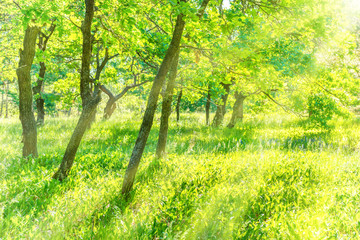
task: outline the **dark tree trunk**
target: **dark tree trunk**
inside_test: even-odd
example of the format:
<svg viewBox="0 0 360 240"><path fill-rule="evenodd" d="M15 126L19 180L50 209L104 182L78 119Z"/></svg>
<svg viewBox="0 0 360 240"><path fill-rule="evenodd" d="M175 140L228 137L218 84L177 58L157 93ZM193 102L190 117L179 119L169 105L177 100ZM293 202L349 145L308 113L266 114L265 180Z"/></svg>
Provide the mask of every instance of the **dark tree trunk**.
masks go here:
<svg viewBox="0 0 360 240"><path fill-rule="evenodd" d="M158 72L154 80L149 96L146 109L140 129L129 163L128 167L125 174L122 189L122 194L127 197L132 188L137 170L140 162L141 157L143 152L151 129L159 95L162 86L165 80L166 75L169 70L171 64L174 57L179 50L180 44L181 39L185 24L185 22L183 19L183 14L179 14L177 17L176 23L171 42L164 58L161 64ZM201 5L199 12L203 14L207 5L210 0L204 0Z"/></svg>
<svg viewBox="0 0 360 240"><path fill-rule="evenodd" d="M73 164L76 153L86 129L88 129L93 119L97 106L101 99L100 90L98 86L95 87L95 91L93 93L91 89L90 69L92 46L92 40L91 29L92 21L94 14L94 0L85 0L86 8L85 18L82 27L83 41L82 60L80 84L80 93L82 100L82 104L83 108L80 117L66 149L62 162L57 172L52 177L61 181L65 179L68 175L70 171Z"/></svg>
<svg viewBox="0 0 360 240"><path fill-rule="evenodd" d="M98 98L86 104L85 108L82 111L79 119L74 131L68 144L60 166L57 172L53 176L54 179L61 181L65 179L68 175L70 171L74 161L76 153L81 141L84 134L90 124L92 120L92 117L100 100L100 95L98 95Z"/></svg>
<svg viewBox="0 0 360 240"><path fill-rule="evenodd" d="M41 93L43 91L41 91L43 86L44 76L45 78L46 67L44 62L40 62L40 66L39 77L36 83L37 85L33 87L33 93L35 97L36 106L37 112L37 123L38 125L42 125L44 122L45 113L44 108L44 100Z"/></svg>
<svg viewBox="0 0 360 240"><path fill-rule="evenodd" d="M221 100L222 98L222 103L221 105L217 105L216 114L215 112L215 117L214 117L212 125L216 127L221 125L223 122L226 110L226 104L228 97L230 89L231 84L227 84L221 83L226 92L226 93L222 95Z"/></svg>
<svg viewBox="0 0 360 240"><path fill-rule="evenodd" d="M161 120L159 132L159 136L156 151L156 157L159 158L163 156L165 152L168 132L168 125L169 119L171 112L171 106L173 97L173 93L176 81L177 70L179 58L179 50L178 50L172 62L169 72L169 77L164 96L162 104Z"/></svg>
<svg viewBox="0 0 360 240"><path fill-rule="evenodd" d="M27 157L31 155L34 157L38 157L37 146L37 131L35 119L32 107L33 96L32 93L30 72L33 61L35 54L35 49L37 36L39 31L39 27L32 27L28 26L26 30L23 45L23 50L20 49L20 55L19 66L16 71L18 79L19 91L19 107L20 119L22 124L23 134L23 157Z"/></svg>
<svg viewBox="0 0 360 240"><path fill-rule="evenodd" d="M235 98L236 100L233 107L233 111L231 119L227 127L232 128L235 126L238 121L242 121L243 119L243 104L246 97L245 95L244 95L240 92L236 91L235 94Z"/></svg>
<svg viewBox="0 0 360 240"><path fill-rule="evenodd" d="M36 106L37 112L37 124L39 125L43 125L44 123L45 114L44 105L45 102L42 95L43 90L44 78L45 80L46 67L45 62L40 62L40 67L39 76L37 80L36 86L33 87L33 93L35 97ZM44 33L40 32L39 37L39 41L38 45L39 49L43 52L45 51L47 47L47 43L53 33L55 29L55 25L53 23L48 30L50 32L49 35L45 35Z"/></svg>
<svg viewBox="0 0 360 240"><path fill-rule="evenodd" d="M209 83L208 90L206 105L206 125L209 125L210 123L209 124L210 120L210 114L211 98L211 87Z"/></svg>
<svg viewBox="0 0 360 240"><path fill-rule="evenodd" d="M180 105L182 97L182 88L179 93L177 98L176 109L176 119L178 123L180 119Z"/></svg>
<svg viewBox="0 0 360 240"><path fill-rule="evenodd" d="M162 87L171 64L174 57L179 49L180 42L185 24L183 18L183 14L179 14L177 17L175 29L174 30L172 39L165 56L161 64L158 72L154 80L149 96L143 120L131 157L124 177L122 189L122 194L127 197L132 188L137 170L151 129L152 128L153 120L157 105L159 94Z"/></svg>

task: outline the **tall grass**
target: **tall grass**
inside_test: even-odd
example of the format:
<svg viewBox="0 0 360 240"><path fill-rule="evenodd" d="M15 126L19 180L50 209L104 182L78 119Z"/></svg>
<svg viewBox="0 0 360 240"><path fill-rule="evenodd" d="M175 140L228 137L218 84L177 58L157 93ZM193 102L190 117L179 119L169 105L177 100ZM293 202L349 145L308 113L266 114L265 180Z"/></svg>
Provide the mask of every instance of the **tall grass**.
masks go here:
<svg viewBox="0 0 360 240"><path fill-rule="evenodd" d="M74 118L49 119L38 131L40 157L36 159L21 159L21 128L18 119L1 120L0 133L0 239L304 239L355 239L359 237L360 225L359 205L360 201L359 119L333 121L334 128L330 133L317 129L306 129L301 121L290 116L268 115L246 116L247 120L232 129L222 128L212 128L204 126L204 116L199 114L185 114L179 123L171 121L166 158L160 160L154 158L158 128L157 121L150 135L137 177L131 202L124 202L120 193L122 180L137 134L140 123L134 114L114 115L110 121L99 121L87 132L79 149L74 166L68 178L62 184L50 178L60 163L68 141L76 122Z"/></svg>

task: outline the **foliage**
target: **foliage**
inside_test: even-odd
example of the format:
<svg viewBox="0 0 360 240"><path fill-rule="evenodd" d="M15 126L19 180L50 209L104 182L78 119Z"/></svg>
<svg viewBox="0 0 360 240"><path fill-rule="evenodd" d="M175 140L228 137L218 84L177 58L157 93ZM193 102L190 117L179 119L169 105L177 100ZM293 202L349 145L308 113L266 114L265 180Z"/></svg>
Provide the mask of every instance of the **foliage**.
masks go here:
<svg viewBox="0 0 360 240"><path fill-rule="evenodd" d="M346 113L342 112L341 109L335 101L335 100L330 97L326 95L321 93L317 93L317 94L310 95L308 98L308 104L309 120L312 125L316 127L320 127L325 129L329 129L330 127L328 123L335 115L342 116L346 116Z"/></svg>

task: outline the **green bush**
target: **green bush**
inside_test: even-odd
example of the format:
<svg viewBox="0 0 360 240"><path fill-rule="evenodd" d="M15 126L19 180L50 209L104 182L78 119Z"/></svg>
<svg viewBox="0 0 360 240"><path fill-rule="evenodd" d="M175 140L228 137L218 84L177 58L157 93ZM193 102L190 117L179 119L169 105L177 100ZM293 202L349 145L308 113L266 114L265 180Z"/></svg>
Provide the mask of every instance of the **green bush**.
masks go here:
<svg viewBox="0 0 360 240"><path fill-rule="evenodd" d="M318 93L318 94L311 95L308 97L308 101L309 121L311 126L314 127L319 127L325 129L330 129L329 121L334 117L334 115L342 116L346 115L340 110L340 108L336 102L330 97L322 93Z"/></svg>

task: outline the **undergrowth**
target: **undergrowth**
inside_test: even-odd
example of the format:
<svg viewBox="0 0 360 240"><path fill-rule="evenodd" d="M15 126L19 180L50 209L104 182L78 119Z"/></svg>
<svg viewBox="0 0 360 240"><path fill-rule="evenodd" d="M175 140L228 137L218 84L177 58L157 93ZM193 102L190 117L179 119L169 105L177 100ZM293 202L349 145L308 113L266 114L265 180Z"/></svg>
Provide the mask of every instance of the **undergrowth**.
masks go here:
<svg viewBox="0 0 360 240"><path fill-rule="evenodd" d="M68 141L76 122L76 118L47 119L46 124L38 129L40 157L36 159L21 159L21 128L18 119L1 120L0 135L0 239L332 239L358 238L360 229L359 192L360 177L359 150L360 132L357 119L337 120L334 128L330 131L304 128L302 122L292 117L276 116L246 116L246 120L232 129L204 127L204 116L197 114L185 114L179 123L171 121L168 140L167 154L164 159L154 159L158 128L157 122L151 132L136 179L131 201L125 201L120 194L123 177L141 121L131 114L123 114L106 121L99 120L87 131L77 154L73 168L68 178L62 183L50 178L60 163Z"/></svg>

